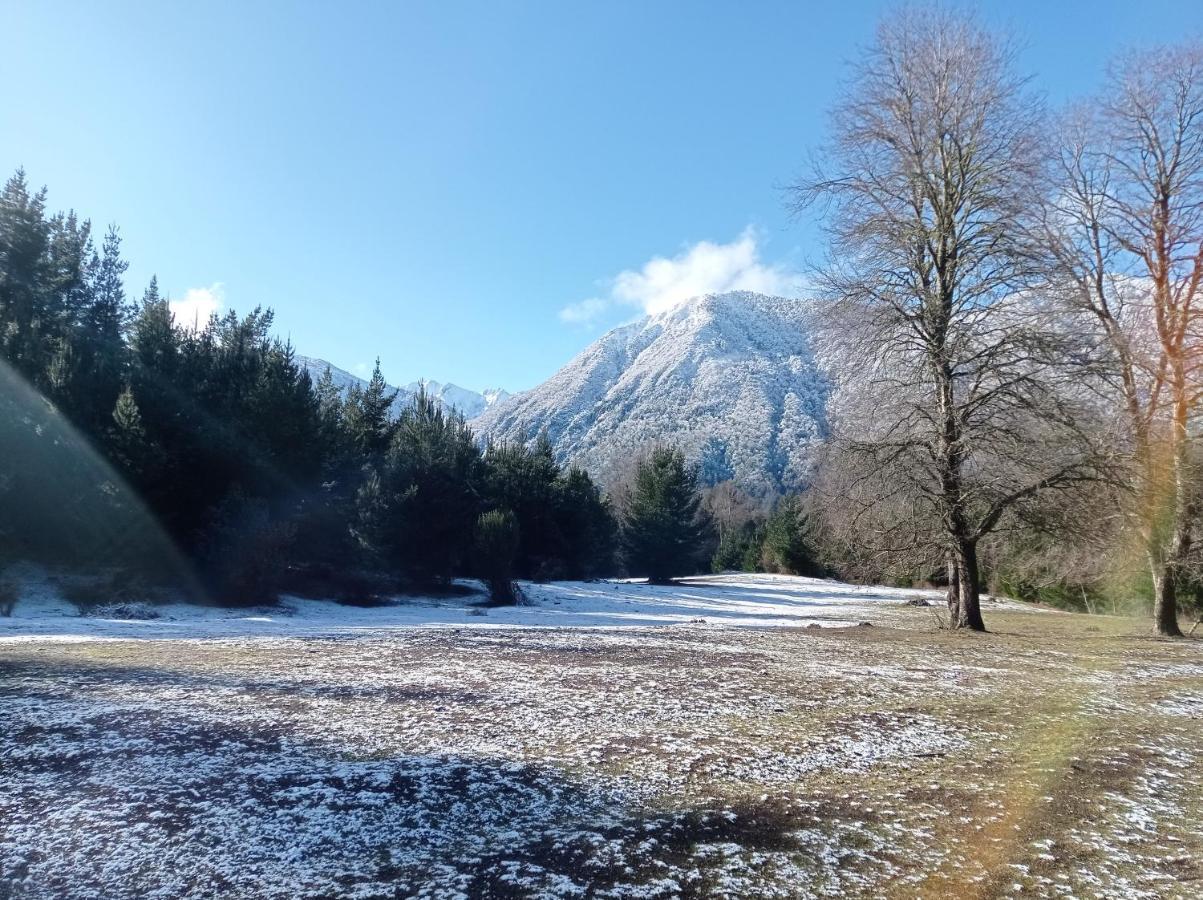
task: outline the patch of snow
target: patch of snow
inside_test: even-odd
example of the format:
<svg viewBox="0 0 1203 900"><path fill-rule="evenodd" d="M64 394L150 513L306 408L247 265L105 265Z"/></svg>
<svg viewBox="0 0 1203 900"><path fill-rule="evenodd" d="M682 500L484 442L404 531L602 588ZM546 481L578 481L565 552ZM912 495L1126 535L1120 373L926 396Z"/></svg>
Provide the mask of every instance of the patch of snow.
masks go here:
<svg viewBox="0 0 1203 900"><path fill-rule="evenodd" d="M696 628L850 626L876 615L922 615L922 611L902 607L902 601L916 594L911 590L856 586L833 581L777 575L741 574L688 578L673 586L656 586L626 581L523 583L524 605L483 609L478 600L406 597L378 607L360 607L293 597L285 598L279 607L248 610L211 608L181 603L165 603L146 608L156 617L130 615L128 608L97 607L85 618L47 580L25 582L13 617L0 619L0 642L38 638L64 639L269 637L375 634L410 628L630 628L672 626Z"/></svg>

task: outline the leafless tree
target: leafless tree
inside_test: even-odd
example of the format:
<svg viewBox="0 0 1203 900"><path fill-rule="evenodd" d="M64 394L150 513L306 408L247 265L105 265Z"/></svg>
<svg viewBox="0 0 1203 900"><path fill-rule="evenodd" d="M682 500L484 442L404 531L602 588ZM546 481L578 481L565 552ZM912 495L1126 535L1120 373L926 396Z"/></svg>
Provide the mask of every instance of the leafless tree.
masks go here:
<svg viewBox="0 0 1203 900"><path fill-rule="evenodd" d="M796 211L821 206L830 238L829 262L816 274L825 309L817 350L836 384L830 415L844 486L839 513L844 519L870 523L882 555L916 553L949 566L955 626L982 630L978 543L1005 519L1048 492L1068 490L1097 476L1094 447L1081 423L1093 399L1082 388L1091 361L1050 318L1053 312L1032 293L1047 265L1033 227L1042 174L1042 106L1013 72L1013 50L964 15L930 8L904 10L884 20L831 117L831 143L815 162L815 175L791 191Z"/></svg>
<svg viewBox="0 0 1203 900"><path fill-rule="evenodd" d="M702 505L714 523L719 540L729 533L740 529L750 522L764 522L772 508L774 497L755 498L737 486L733 480L727 480L702 490Z"/></svg>
<svg viewBox="0 0 1203 900"><path fill-rule="evenodd" d="M1131 54L1113 64L1102 100L1066 115L1054 174L1057 182L1045 215L1046 238L1058 264L1056 284L1067 307L1078 312L1111 367L1113 395L1125 426L1133 483L1127 508L1142 541L1153 584L1155 626L1162 635L1179 635L1177 590L1194 556L1192 552L1199 511L1196 469L1199 401L1201 396L1200 283L1203 278L1203 44L1196 42Z"/></svg>

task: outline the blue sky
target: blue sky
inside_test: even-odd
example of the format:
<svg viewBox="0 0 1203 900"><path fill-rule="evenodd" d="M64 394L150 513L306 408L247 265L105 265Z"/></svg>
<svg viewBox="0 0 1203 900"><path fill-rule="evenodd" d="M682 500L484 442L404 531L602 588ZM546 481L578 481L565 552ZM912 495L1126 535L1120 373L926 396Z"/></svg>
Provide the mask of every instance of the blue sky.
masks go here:
<svg viewBox="0 0 1203 900"><path fill-rule="evenodd" d="M870 39L875 18L892 4L880 2L407 2L60 3L46 0L0 0L4 44L0 69L0 172L24 166L35 185L48 184L52 208L72 206L99 224L119 223L131 264L128 287L138 295L153 272L176 300L246 310L257 304L275 307L278 327L303 352L361 372L378 354L390 381L427 377L473 387L531 388L605 329L696 288L744 286L786 290L820 249L813 222L789 220L780 192L818 142L845 63ZM1093 90L1110 55L1130 43L1170 40L1203 28L1198 0L1020 0L972 5L988 23L1011 27L1026 43L1021 63L1054 103Z"/></svg>

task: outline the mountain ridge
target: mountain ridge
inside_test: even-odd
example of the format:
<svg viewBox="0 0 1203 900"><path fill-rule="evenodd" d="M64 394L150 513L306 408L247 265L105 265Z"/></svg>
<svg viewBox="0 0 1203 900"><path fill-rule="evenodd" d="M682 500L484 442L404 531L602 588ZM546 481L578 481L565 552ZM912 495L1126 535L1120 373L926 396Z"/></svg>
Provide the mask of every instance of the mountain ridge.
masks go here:
<svg viewBox="0 0 1203 900"><path fill-rule="evenodd" d="M604 480L631 457L653 443L676 443L700 466L703 482L712 483L731 478L755 495L801 488L808 479L813 450L827 430L824 409L828 389L813 359L806 337L809 306L805 301L748 292L731 292L698 296L678 306L607 332L542 384L483 411L472 424L483 438L524 442L545 429L562 460L579 464Z"/></svg>
<svg viewBox="0 0 1203 900"><path fill-rule="evenodd" d="M450 383L442 383L428 379L420 379L403 386L388 385L390 389L398 392L391 408L396 415L409 404L422 387L446 409L454 409L470 420L478 416L494 404L503 402L513 395L501 388L487 388L481 391L475 391ZM296 362L307 370L315 383L322 377L326 369L330 369L335 383L344 394L354 386L365 387L368 381L336 366L321 358L297 354Z"/></svg>

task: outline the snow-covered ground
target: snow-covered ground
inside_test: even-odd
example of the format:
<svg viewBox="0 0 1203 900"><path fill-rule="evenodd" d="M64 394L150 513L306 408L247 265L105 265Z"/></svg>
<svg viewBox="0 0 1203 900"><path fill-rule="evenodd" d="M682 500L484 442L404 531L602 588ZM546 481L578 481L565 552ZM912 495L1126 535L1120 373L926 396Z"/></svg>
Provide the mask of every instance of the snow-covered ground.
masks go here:
<svg viewBox="0 0 1203 900"><path fill-rule="evenodd" d="M77 615L44 580L0 630L0 898L46 897L661 898L952 896L1192 897L1203 878L1203 644L1150 641L1119 620L1048 614L991 604L992 635L951 635L934 628L934 610L906 605L917 593L766 576L719 576L664 589L630 584L525 585L530 605L480 614L465 601L416 601L367 610L291 599L280 609L234 612L165 606L152 621Z"/></svg>
<svg viewBox="0 0 1203 900"><path fill-rule="evenodd" d="M937 592L856 586L833 581L773 575L733 574L684 579L680 585L667 587L616 581L521 584L524 603L513 607L483 609L480 595L446 599L403 597L382 606L365 608L298 598L285 598L279 606L247 610L215 609L180 603L133 606L155 618L129 618L129 608L109 612L102 608L86 616L64 598L52 579L43 575L27 578L13 617L0 618L0 641L53 635L64 639L335 635L370 634L417 627L640 627L703 622L726 626L791 627L854 625L922 596L935 604L943 601Z"/></svg>

